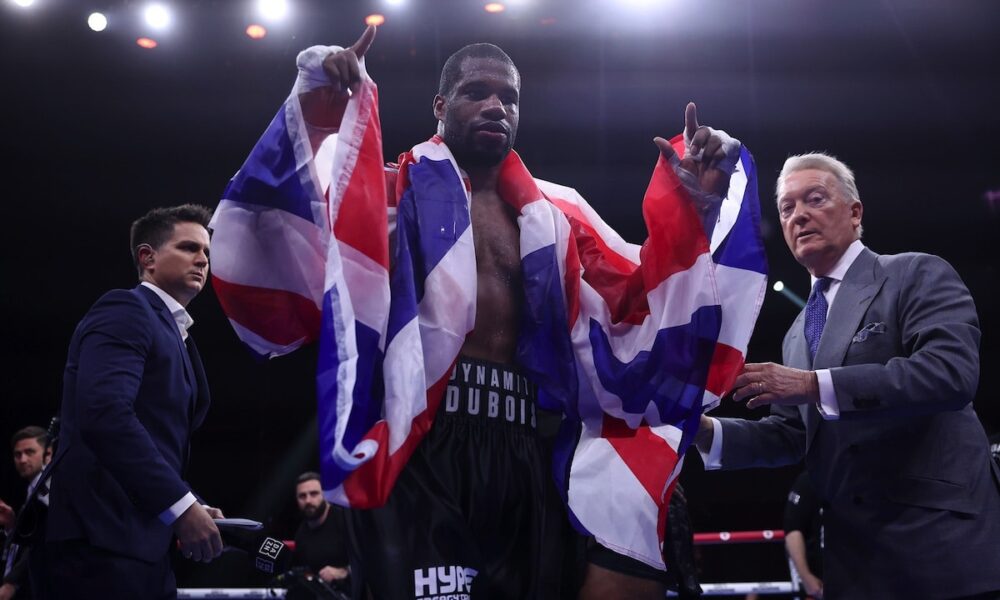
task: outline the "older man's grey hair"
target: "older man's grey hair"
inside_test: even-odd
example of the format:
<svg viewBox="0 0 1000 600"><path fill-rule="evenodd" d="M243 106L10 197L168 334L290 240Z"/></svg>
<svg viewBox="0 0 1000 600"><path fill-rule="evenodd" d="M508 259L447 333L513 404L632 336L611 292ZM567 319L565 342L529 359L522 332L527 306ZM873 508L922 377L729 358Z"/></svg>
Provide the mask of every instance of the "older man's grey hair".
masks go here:
<svg viewBox="0 0 1000 600"><path fill-rule="evenodd" d="M810 169L820 170L832 174L839 184L844 195L844 201L848 203L861 200L859 194L852 169L843 162L831 155L824 152L814 152L791 156L785 161L778 178L776 188L776 202L784 193L784 182L787 176L794 172ZM858 229L858 237L860 238L864 230L859 224Z"/></svg>

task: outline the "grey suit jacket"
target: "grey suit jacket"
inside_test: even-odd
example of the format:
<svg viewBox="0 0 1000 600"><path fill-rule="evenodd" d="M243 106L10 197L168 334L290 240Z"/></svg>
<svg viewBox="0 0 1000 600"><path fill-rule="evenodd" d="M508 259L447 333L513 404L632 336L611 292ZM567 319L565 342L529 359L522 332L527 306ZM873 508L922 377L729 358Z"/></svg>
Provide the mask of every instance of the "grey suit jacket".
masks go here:
<svg viewBox="0 0 1000 600"><path fill-rule="evenodd" d="M829 312L814 364L810 361L804 334L804 312L800 314L786 335L783 346L784 364L801 369L829 369L840 410L840 420L824 421L815 406L773 407L770 416L760 421L722 419L722 469L769 467L795 463L803 458L825 506L824 588L826 598L951 598L1000 590L1000 473L989 457L986 435L971 405L978 383L980 333L974 303L965 285L949 264L935 256L912 253L880 257L865 248L847 272Z"/></svg>

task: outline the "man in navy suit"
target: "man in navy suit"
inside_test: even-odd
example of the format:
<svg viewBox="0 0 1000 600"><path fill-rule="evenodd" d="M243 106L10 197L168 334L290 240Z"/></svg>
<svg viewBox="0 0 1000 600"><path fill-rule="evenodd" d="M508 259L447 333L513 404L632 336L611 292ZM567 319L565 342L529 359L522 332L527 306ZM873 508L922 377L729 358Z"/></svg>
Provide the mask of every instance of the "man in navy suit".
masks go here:
<svg viewBox="0 0 1000 600"><path fill-rule="evenodd" d="M212 517L221 517L220 511L201 505L181 475L187 462L191 434L204 419L209 403L209 390L198 352L187 330L193 322L185 307L203 288L209 275L209 211L199 205L155 209L133 223L130 242L141 285L129 290L112 290L100 298L78 325L71 340L64 377L60 443L54 462L45 553L53 595L57 598L176 598L176 585L168 554L175 535L185 557L206 562L221 554L222 542Z"/></svg>
<svg viewBox="0 0 1000 600"><path fill-rule="evenodd" d="M971 405L978 384L980 331L973 299L955 270L939 257L917 253L878 256L860 241L863 209L851 169L825 153L789 157L777 181L777 207L785 241L798 262L811 274L814 286L806 307L790 328L783 343L783 364L748 364L734 384L736 401L748 400L748 406L771 405L771 415L759 421L704 418L696 441L708 468L772 467L805 461L825 512L824 597L857 599L916 598L1000 598L1000 471L989 457L985 433Z"/></svg>

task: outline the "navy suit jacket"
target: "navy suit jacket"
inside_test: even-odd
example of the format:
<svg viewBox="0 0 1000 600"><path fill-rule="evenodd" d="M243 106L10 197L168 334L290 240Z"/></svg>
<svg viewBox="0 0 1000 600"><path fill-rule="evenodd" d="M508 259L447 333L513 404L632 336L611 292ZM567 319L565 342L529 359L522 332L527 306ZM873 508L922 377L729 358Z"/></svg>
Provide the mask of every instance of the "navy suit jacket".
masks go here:
<svg viewBox="0 0 1000 600"><path fill-rule="evenodd" d="M840 420L824 421L815 406L772 406L771 415L760 421L722 419L722 469L773 466L805 460L818 493L825 504L824 593L825 598L952 598L1000 590L1000 473L989 456L986 435L971 405L978 384L980 330L973 300L955 270L939 257L913 253L882 257L865 249L850 267L830 309L814 362L810 359L804 335L804 316L801 312L784 339L784 364L801 369L829 369L840 411Z"/></svg>
<svg viewBox="0 0 1000 600"><path fill-rule="evenodd" d="M181 475L187 461L191 434L202 421L209 406L209 391L202 365L192 341L186 346L171 314L156 293L142 285L130 290L112 290L99 299L76 328L71 341L64 376L60 442L56 459L60 461L52 476L47 540L85 540L90 545L150 562L165 558L173 532L158 516L191 490Z"/></svg>

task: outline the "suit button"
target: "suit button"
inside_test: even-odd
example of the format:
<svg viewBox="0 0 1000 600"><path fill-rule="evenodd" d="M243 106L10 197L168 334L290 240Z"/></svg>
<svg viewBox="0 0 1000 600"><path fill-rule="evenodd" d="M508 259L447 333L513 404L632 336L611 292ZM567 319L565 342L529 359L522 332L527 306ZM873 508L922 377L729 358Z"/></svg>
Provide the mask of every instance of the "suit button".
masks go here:
<svg viewBox="0 0 1000 600"><path fill-rule="evenodd" d="M852 500L855 505L859 505L863 504L863 500L862 496L858 495L857 495L852 498Z"/></svg>

